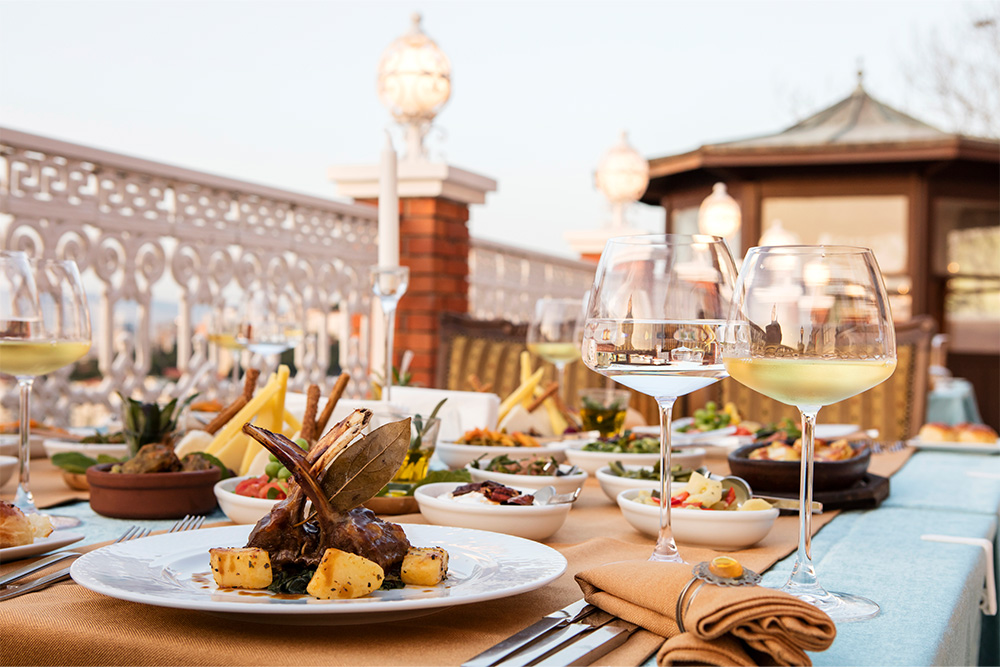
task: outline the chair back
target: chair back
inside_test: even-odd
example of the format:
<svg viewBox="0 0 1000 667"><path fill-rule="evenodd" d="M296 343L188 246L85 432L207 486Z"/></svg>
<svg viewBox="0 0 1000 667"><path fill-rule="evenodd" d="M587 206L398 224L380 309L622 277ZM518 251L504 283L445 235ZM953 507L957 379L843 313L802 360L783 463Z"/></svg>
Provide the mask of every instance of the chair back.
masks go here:
<svg viewBox="0 0 1000 667"><path fill-rule="evenodd" d="M925 418L929 385L929 370L932 338L936 329L936 324L932 316L922 315L905 322L896 324L897 366L892 376L883 383L847 400L825 407L819 412L819 422L856 424L865 429L879 429L879 439L885 441L906 440L916 435ZM734 402L743 418L763 423L775 422L787 416L797 423L800 415L797 409L769 398L742 385L730 377L719 383L723 403Z"/></svg>

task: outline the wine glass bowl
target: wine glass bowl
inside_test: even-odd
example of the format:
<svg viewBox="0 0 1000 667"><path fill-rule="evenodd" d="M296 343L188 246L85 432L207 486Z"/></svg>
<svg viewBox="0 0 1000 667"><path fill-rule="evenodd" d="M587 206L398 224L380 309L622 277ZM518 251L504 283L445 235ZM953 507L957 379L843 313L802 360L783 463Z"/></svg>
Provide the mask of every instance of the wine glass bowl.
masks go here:
<svg viewBox="0 0 1000 667"><path fill-rule="evenodd" d="M243 319L234 340L253 353L265 356L276 356L299 345L303 337L303 328L302 321L295 306L287 294L278 294L261 291L254 294L248 299Z"/></svg>
<svg viewBox="0 0 1000 667"><path fill-rule="evenodd" d="M869 249L841 246L783 246L751 248L743 264L722 342L726 369L735 380L775 400L798 408L802 416L802 449L799 496L803 508L810 506L813 491L815 423L820 408L850 398L888 379L896 367L895 335L888 300L876 259ZM800 535L795 567L783 590L816 604L836 621L857 620L878 615L879 607L874 601L846 594L828 592L820 585L811 561L811 513L800 509Z"/></svg>
<svg viewBox="0 0 1000 667"><path fill-rule="evenodd" d="M565 367L580 357L583 310L584 305L581 299L543 297L536 302L535 309L529 322L526 339L527 347L529 351L555 367L559 391L564 392Z"/></svg>
<svg viewBox="0 0 1000 667"><path fill-rule="evenodd" d="M13 503L26 513L38 513L30 489L30 397L32 384L37 376L45 375L73 363L86 354L91 344L91 330L86 296L77 266L73 261L29 259L25 253L0 251L0 371L17 378L20 395L19 424L19 481ZM71 519L57 525L73 525L79 521Z"/></svg>
<svg viewBox="0 0 1000 667"><path fill-rule="evenodd" d="M736 278L736 265L723 238L703 235L652 235L610 238L601 256L587 309L582 348L582 359L589 368L657 401L660 408L660 498L670 498L670 462L671 414L676 398L709 385L726 375L717 334L726 320ZM681 562L670 528L670 502L660 503L660 529L652 560Z"/></svg>

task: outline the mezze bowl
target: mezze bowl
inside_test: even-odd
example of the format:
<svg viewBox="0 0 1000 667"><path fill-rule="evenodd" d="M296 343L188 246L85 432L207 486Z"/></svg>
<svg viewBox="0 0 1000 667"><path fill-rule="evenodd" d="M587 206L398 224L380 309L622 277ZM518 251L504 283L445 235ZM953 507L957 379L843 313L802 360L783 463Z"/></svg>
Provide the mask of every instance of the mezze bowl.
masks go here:
<svg viewBox="0 0 1000 667"><path fill-rule="evenodd" d="M18 466L18 458L15 456L0 455L0 487L6 484L13 476Z"/></svg>
<svg viewBox="0 0 1000 667"><path fill-rule="evenodd" d="M99 514L113 518L136 519L162 519L181 518L188 514L209 514L216 506L216 498L213 488L222 475L218 468L196 471L131 474L109 472L113 464L98 464L87 469L86 476L90 489L90 503L93 510Z"/></svg>
<svg viewBox="0 0 1000 667"><path fill-rule="evenodd" d="M569 444L565 441L559 441L541 445L537 447L509 446L492 446L472 445L439 440L434 455L450 468L455 469L463 468L474 460L479 459L486 461L505 453L513 459L538 458L553 458L560 463L566 460L566 449Z"/></svg>
<svg viewBox="0 0 1000 667"><path fill-rule="evenodd" d="M551 536L561 528L572 506L568 503L551 505L509 506L486 504L465 504L444 497L462 484L450 482L425 484L416 489L414 495L419 505L421 513L428 522L437 525L476 529L507 534L528 539L541 540ZM515 487L523 493L533 493L535 489Z"/></svg>
<svg viewBox="0 0 1000 667"><path fill-rule="evenodd" d="M658 452L652 453L623 453L592 451L584 451L583 447L590 441L580 441L569 446L565 452L568 462L596 476L597 471L615 461L619 461L624 465L651 467L659 460L660 456ZM671 465L680 465L684 468L698 468L702 463L706 453L706 449L698 448L686 448L684 449L673 449L671 453Z"/></svg>
<svg viewBox="0 0 1000 667"><path fill-rule="evenodd" d="M749 459L751 452L768 444L756 443L738 448L729 454L728 458L731 474L743 478L756 492L798 493L800 478L800 461L782 461ZM813 487L815 491L833 491L849 489L865 475L871 458L871 449L863 443L851 444L856 454L851 458L839 461L814 461L814 482Z"/></svg>
<svg viewBox="0 0 1000 667"><path fill-rule="evenodd" d="M468 470L473 481L478 482L490 480L515 488L530 487L540 488L546 486L553 486L557 494L571 493L581 488L589 475L585 470L577 470L573 473L568 475L537 475L513 474L479 469L467 466ZM564 463L560 468L567 471L572 467Z"/></svg>
<svg viewBox="0 0 1000 667"><path fill-rule="evenodd" d="M234 477L219 481L214 485L213 490L219 506L230 520L238 524L255 524L273 508L280 501L249 497L236 494L235 489L238 484L253 476L243 476L241 477Z"/></svg>
<svg viewBox="0 0 1000 667"><path fill-rule="evenodd" d="M674 537L678 544L707 547L722 551L734 551L752 546L764 538L770 531L779 513L775 508L764 510L736 511L705 510L672 508L671 513L671 525ZM632 489L620 492L617 501L624 517L634 528L653 538L657 537L659 526L659 507L642 503L635 499L641 489Z"/></svg>

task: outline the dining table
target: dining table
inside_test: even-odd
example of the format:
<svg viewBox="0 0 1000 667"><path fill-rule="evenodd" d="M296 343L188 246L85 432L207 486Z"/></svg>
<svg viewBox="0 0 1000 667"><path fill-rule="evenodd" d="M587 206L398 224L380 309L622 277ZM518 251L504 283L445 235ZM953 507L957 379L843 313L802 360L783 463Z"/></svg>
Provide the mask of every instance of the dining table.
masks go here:
<svg viewBox="0 0 1000 667"><path fill-rule="evenodd" d="M564 525L543 543L563 555L568 564L564 574L536 590L441 609L419 617L381 622L324 625L263 623L251 614L235 617L136 602L105 596L69 580L0 603L0 663L7 665L245 665L458 665L548 614L582 598L575 574L610 562L647 560L655 540L633 529L592 477L585 484ZM997 525L1000 508L1000 455L903 449L872 454L869 472L890 478L890 493L876 508L825 512L815 516L811 556L826 587L861 595L877 601L882 612L873 619L836 625L836 638L826 651L808 653L815 665L1000 665L1000 634L996 617L982 612L986 567L997 567L980 545L925 539L933 535L985 541L997 548ZM111 519L94 513L87 501L87 492L67 488L60 473L47 459L32 460L32 488L46 512L80 518L83 539L65 548L85 552L101 548L132 523L164 531L174 522ZM779 587L791 572L797 543L798 517L780 516L768 536L754 547L727 554L763 571L762 586ZM640 629L626 643L593 663L611 665L652 665L664 638ZM722 553L679 544L680 555L692 564ZM705 465L722 475L729 470L723 451L710 454ZM385 517L403 525L428 523L419 513ZM232 525L218 509L208 516L205 528ZM0 563L1 575L31 560ZM2 499L11 500L16 479L0 489Z"/></svg>

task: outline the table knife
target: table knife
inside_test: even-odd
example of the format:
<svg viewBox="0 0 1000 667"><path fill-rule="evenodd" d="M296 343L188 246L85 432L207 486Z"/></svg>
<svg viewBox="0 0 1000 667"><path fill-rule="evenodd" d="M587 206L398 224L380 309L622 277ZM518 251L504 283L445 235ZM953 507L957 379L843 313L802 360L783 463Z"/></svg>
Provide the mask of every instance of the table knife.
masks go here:
<svg viewBox="0 0 1000 667"><path fill-rule="evenodd" d="M606 620L598 624L590 624L580 620L552 630L536 641L497 664L496 667L526 667L537 663L537 661L546 657L552 652L559 651L565 646L582 636L591 633L615 618L609 615Z"/></svg>
<svg viewBox="0 0 1000 667"><path fill-rule="evenodd" d="M65 551L67 552L59 552L45 557L37 561L13 571L0 578L0 586L16 581L25 576L67 558L78 557L81 553Z"/></svg>
<svg viewBox="0 0 1000 667"><path fill-rule="evenodd" d="M596 608L588 604L582 599L561 609L555 611L540 620L463 663L463 667L491 667L521 649L530 645L551 631L571 624L580 620L596 610Z"/></svg>
<svg viewBox="0 0 1000 667"><path fill-rule="evenodd" d="M548 655L540 661L534 663L534 667L566 667L572 665L588 665L625 643L631 635L634 628L604 626L597 629L574 642Z"/></svg>

